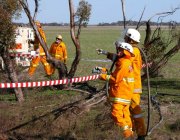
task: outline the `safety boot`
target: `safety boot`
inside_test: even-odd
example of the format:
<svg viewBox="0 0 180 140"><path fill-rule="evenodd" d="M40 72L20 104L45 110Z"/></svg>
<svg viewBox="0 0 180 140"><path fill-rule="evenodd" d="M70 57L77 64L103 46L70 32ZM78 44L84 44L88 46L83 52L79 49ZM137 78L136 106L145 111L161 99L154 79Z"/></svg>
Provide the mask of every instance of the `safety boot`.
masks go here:
<svg viewBox="0 0 180 140"><path fill-rule="evenodd" d="M145 140L145 136L137 136L139 137L135 140Z"/></svg>
<svg viewBox="0 0 180 140"><path fill-rule="evenodd" d="M132 140L134 136L133 133L133 131L129 129L123 131L123 135L124 139L122 140Z"/></svg>

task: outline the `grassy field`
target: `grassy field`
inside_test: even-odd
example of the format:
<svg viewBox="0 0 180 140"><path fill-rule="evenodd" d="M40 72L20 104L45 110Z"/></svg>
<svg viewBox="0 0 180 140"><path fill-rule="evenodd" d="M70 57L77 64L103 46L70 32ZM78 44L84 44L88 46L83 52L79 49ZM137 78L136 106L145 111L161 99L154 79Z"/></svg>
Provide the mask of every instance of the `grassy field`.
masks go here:
<svg viewBox="0 0 180 140"><path fill-rule="evenodd" d="M10 89L0 89L0 139L7 137L11 138L13 140L19 139L24 140L64 140L69 139L74 137L78 140L116 140L121 139L121 134L119 128L113 124L109 114L110 112L110 107L108 103L102 103L87 111L83 114L78 114L66 112L61 114L61 108L66 105L87 97L89 95L79 92L69 91L53 90L48 87L43 88L35 88L23 89L26 100L23 104L19 105L15 100L14 95ZM96 49L101 48L115 53L115 48L113 44L117 39L120 39L122 27L92 27L92 26L82 30L81 36L80 41L81 39L82 60L81 60L76 73L76 76L82 76L91 75L92 69L96 66L101 66L110 68L112 62L105 62L91 61L94 60L104 60L105 56L97 55ZM180 132L180 121L179 117L180 113L179 109L180 105L180 100L179 96L157 96L158 102L161 106L161 109L164 119L163 123L146 139L151 140L178 140ZM155 95L157 92L171 94L180 94L180 52L178 52L166 65L159 73L159 77L155 78L151 78L151 93ZM63 41L66 43L68 52L68 60L67 65L69 70L75 54L75 48L70 37L69 27L43 27L46 34L48 47L55 39L56 35L61 34L63 37ZM42 65L40 65L33 77L32 81L37 81L48 80L44 72ZM145 117L147 122L147 99L146 80L143 85L142 105ZM151 122L151 126L155 125L158 120L158 113L156 109L152 107L151 114L152 115ZM104 82L97 80L89 82L90 85L97 87L103 87ZM1 72L1 77L0 82L4 82L6 76ZM21 81L30 81L26 77L26 72ZM143 41L145 31L140 29ZM52 78L57 79L57 72ZM9 130L8 133L4 131Z"/></svg>
<svg viewBox="0 0 180 140"><path fill-rule="evenodd" d="M79 65L76 74L76 76L92 75L91 74L92 69L96 66L100 66L110 68L111 64L111 62L105 62L89 61L92 60L96 60L101 59L99 60L105 59L106 60L105 56L101 55L97 55L96 50L97 48L101 48L108 51L113 52L115 52L115 48L114 43L117 40L122 38L121 34L123 30L123 28L118 26L108 27L101 27L91 26L83 29L81 33L81 39L80 37L81 42L82 58ZM180 93L180 64L179 66L180 60L180 52L179 52L174 56L173 56L169 62L164 66L162 70L157 73L161 77L156 78L152 78L152 93L156 92L155 91L158 86L157 92L174 93ZM75 48L73 43L72 42L69 32L69 27L44 27L45 31L47 35L47 40L49 47L53 41L54 41L57 34L62 34L63 38L63 41L66 43L68 52L68 67L70 68L72 62L75 55ZM144 27L141 31L140 29L141 34L142 34L140 46L142 47L145 33Z"/></svg>

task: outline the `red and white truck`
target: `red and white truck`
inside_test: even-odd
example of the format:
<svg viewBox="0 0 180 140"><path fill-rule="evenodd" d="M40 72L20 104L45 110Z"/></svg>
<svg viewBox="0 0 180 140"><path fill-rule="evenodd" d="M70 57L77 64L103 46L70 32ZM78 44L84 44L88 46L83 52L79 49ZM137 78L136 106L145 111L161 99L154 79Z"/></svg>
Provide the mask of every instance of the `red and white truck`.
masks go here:
<svg viewBox="0 0 180 140"><path fill-rule="evenodd" d="M29 43L29 40L34 40L34 32L32 28L28 27L17 27L15 31L15 46L13 46L13 47L9 49L10 54L15 56L14 57L14 58L17 65L26 66L30 66L30 62L31 58L25 57L24 58L23 53L24 55L26 54L30 54L34 53L33 49L33 45Z"/></svg>

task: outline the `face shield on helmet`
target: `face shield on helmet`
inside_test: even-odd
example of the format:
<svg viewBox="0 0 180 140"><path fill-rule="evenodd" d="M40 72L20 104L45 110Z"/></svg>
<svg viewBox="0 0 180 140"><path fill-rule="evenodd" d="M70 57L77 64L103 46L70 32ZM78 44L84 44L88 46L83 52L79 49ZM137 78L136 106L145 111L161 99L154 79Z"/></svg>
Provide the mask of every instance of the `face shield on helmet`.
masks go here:
<svg viewBox="0 0 180 140"><path fill-rule="evenodd" d="M140 41L140 36L141 38L139 31L136 30L136 29L128 28L130 29L125 29L124 32L124 38L127 36L128 37L134 41L139 43Z"/></svg>
<svg viewBox="0 0 180 140"><path fill-rule="evenodd" d="M120 50L118 49L123 50L123 52L126 56L130 56L134 57L133 51L133 47L128 43L117 41L116 40L115 45L117 50Z"/></svg>

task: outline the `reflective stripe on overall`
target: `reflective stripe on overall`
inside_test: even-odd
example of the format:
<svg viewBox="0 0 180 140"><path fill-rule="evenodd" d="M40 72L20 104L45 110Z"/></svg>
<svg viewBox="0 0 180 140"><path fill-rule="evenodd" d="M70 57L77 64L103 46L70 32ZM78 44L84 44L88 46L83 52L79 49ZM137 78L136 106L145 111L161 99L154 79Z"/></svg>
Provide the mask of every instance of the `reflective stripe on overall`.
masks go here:
<svg viewBox="0 0 180 140"><path fill-rule="evenodd" d="M57 59L62 59L62 55L58 54L53 54L51 53L52 56Z"/></svg>
<svg viewBox="0 0 180 140"><path fill-rule="evenodd" d="M129 100L117 97L109 97L109 94L108 96L110 101L113 102L117 102L121 103L130 104L131 102L131 100ZM134 82L134 78L123 78L124 83L125 82L130 82L128 83L133 82ZM110 77L110 75L107 75L106 80L109 81Z"/></svg>

